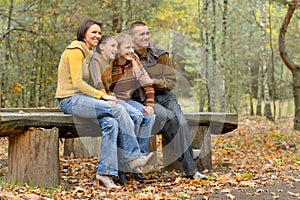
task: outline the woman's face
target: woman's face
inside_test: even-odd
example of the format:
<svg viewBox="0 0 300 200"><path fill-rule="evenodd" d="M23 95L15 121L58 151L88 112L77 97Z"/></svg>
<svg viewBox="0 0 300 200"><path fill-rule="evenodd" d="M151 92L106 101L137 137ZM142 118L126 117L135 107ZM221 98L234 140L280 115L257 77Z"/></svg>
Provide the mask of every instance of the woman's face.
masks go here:
<svg viewBox="0 0 300 200"><path fill-rule="evenodd" d="M100 44L101 54L103 55L104 59L105 59L109 61L109 60L113 60L116 56L118 52L118 45L117 41L113 38L111 38L107 40L105 44Z"/></svg>
<svg viewBox="0 0 300 200"><path fill-rule="evenodd" d="M122 42L119 48L119 58L123 58L127 60L131 60L133 56L134 50L133 42L129 41L124 41L126 42Z"/></svg>
<svg viewBox="0 0 300 200"><path fill-rule="evenodd" d="M88 48L90 49L98 44L101 38L101 29L99 25L95 24L94 24L90 26L87 31L85 35L85 42Z"/></svg>

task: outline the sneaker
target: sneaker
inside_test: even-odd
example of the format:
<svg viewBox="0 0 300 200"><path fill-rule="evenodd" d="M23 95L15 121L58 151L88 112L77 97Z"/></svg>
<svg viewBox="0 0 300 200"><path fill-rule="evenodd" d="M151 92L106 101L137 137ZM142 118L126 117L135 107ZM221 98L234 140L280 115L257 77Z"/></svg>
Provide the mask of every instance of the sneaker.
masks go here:
<svg viewBox="0 0 300 200"><path fill-rule="evenodd" d="M205 175L200 173L200 172L197 171L193 176L194 179L198 178L200 180L207 180L206 176Z"/></svg>

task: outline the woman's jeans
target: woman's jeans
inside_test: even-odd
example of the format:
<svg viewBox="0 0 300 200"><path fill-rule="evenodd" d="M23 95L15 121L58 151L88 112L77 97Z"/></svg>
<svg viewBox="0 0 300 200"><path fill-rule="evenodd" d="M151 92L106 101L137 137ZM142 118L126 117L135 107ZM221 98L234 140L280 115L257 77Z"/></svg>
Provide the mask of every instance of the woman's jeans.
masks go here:
<svg viewBox="0 0 300 200"><path fill-rule="evenodd" d="M125 100L118 99L118 101L127 111L133 121L135 125L135 132L140 148L142 154L145 155L148 153L148 150L150 139L152 127L154 123L155 119L155 115L144 115L144 105L136 101L131 99Z"/></svg>
<svg viewBox="0 0 300 200"><path fill-rule="evenodd" d="M83 136L86 135L86 131L95 131L100 135L102 129L102 139L100 157L98 167L97 174L104 174L118 176L118 154L125 164L141 156L139 145L135 135L134 128L135 130L134 124L124 107L119 104L112 107L109 103L104 100L100 100L83 94L75 94L71 97L58 99L61 108L64 113L73 115L75 125L79 136ZM101 130L99 127L100 124Z"/></svg>

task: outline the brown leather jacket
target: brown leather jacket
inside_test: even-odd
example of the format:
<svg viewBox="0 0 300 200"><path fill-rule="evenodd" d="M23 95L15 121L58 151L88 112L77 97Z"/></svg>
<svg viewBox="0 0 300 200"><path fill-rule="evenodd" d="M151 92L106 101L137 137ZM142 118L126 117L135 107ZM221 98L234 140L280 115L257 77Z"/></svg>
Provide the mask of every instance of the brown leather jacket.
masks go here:
<svg viewBox="0 0 300 200"><path fill-rule="evenodd" d="M147 53L141 54L143 55L138 54L142 63L144 68L145 68L149 75L153 80L153 87L155 88L155 92L164 91L170 91L175 87L176 83L176 73L174 68L170 60L168 53L164 50L157 46L151 43L147 49Z"/></svg>

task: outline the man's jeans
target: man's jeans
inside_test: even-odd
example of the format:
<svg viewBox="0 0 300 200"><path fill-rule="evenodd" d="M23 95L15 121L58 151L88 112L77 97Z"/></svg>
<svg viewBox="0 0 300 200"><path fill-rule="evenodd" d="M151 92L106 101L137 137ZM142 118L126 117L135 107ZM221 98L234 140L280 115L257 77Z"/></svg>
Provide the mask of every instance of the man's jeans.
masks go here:
<svg viewBox="0 0 300 200"><path fill-rule="evenodd" d="M76 128L79 135L86 135L85 131L92 131L97 132L100 136L102 128L102 139L100 156L97 173L100 174L105 174L117 176L118 172L118 154L126 163L141 156L140 149L134 131L134 124L124 107L119 104L113 107L107 102L103 100L99 100L83 94L74 94L73 96L68 98L58 99L62 110L66 114L72 114L73 116ZM100 130L99 124L101 128Z"/></svg>
<svg viewBox="0 0 300 200"><path fill-rule="evenodd" d="M144 105L136 101L130 99L128 100L124 100L118 99L118 102L125 107L125 108L129 114L135 125L135 132L140 148L142 154L145 155L148 153L148 150L150 139L152 127L155 120L155 115L144 115Z"/></svg>
<svg viewBox="0 0 300 200"><path fill-rule="evenodd" d="M193 176L197 171L197 167L193 159L192 144L192 138L189 126L185 118L180 106L176 100L170 92L161 92L155 96L156 103L154 109L156 114L156 118L153 131L154 134L161 133L164 138L170 146L174 154L177 158L182 159L182 166L186 176Z"/></svg>

